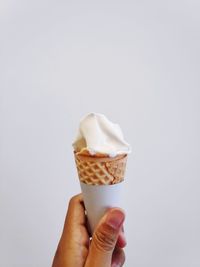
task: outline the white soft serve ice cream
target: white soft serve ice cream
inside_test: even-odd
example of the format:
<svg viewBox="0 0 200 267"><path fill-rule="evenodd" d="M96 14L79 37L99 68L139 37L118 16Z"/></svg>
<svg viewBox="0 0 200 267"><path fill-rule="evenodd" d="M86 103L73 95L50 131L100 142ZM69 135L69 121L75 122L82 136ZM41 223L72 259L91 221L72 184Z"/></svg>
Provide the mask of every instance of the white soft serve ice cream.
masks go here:
<svg viewBox="0 0 200 267"><path fill-rule="evenodd" d="M124 140L122 131L119 125L111 122L102 114L94 113L90 113L81 120L80 123L77 137L73 143L73 147L76 152L82 153L87 152L91 155L100 154L105 154L111 157L114 157L121 154L127 154L131 152L130 145Z"/></svg>

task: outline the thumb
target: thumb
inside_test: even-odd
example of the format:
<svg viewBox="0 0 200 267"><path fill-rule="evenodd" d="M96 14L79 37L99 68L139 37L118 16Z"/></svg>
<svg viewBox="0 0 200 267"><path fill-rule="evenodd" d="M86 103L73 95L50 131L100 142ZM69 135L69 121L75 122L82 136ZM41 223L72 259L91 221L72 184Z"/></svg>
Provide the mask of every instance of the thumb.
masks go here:
<svg viewBox="0 0 200 267"><path fill-rule="evenodd" d="M100 267L104 266L105 267L110 267L111 265L112 256L119 234L120 231L125 218L125 214L124 214L123 210L122 210L118 208L113 208L108 211L103 217L96 228L96 229L93 235L91 244L85 267L92 267L90 266Z"/></svg>

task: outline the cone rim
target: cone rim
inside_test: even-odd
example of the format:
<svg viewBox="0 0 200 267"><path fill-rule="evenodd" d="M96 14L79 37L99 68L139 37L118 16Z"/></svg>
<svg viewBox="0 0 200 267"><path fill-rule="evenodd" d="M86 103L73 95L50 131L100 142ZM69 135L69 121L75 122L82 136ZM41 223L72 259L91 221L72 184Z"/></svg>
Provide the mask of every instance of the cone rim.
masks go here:
<svg viewBox="0 0 200 267"><path fill-rule="evenodd" d="M103 156L87 155L78 154L78 152L74 151L74 156L83 161L87 161L94 162L92 161L97 162L95 161L102 162L109 162L125 159L127 156L127 154L121 154L114 157L104 156L103 154Z"/></svg>
<svg viewBox="0 0 200 267"><path fill-rule="evenodd" d="M85 185L90 186L97 186L95 187L100 186L113 186L124 182L126 180L122 179L124 180L120 180L119 182L112 184L94 184L86 183L83 181L79 180L79 182Z"/></svg>

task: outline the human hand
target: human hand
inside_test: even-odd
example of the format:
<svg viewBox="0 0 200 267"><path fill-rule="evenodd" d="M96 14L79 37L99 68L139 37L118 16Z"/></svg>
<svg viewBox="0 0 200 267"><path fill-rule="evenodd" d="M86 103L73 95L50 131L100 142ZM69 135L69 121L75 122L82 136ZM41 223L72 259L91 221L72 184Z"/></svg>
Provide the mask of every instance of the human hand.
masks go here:
<svg viewBox="0 0 200 267"><path fill-rule="evenodd" d="M107 211L100 221L95 230L91 241L87 228L87 219L85 215L85 211L82 196L81 194L75 196L70 200L66 218L62 235L54 258L52 267L118 267L123 266L125 259L123 248L126 244L126 242L123 231L123 224L125 217L124 212L118 208L113 208Z"/></svg>

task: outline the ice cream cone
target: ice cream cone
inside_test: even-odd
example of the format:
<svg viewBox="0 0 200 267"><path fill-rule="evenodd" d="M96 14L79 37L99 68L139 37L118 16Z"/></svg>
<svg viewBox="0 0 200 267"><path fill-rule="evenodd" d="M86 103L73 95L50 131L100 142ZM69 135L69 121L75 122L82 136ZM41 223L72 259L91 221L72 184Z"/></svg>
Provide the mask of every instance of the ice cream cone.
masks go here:
<svg viewBox="0 0 200 267"><path fill-rule="evenodd" d="M123 181L126 167L127 155L128 154L117 155L119 156L113 157L107 157L104 155L93 155L95 156L88 155L84 155L77 153L75 153L75 160L79 177L80 181L86 184L97 185L107 185L116 184Z"/></svg>
<svg viewBox="0 0 200 267"><path fill-rule="evenodd" d="M91 155L87 154L85 155L75 152L74 154L81 187L85 206L89 223L90 230L92 235L97 224L108 208L115 207L121 207L121 202L120 197L123 184L127 158L127 154L119 155L115 157L109 157L105 155L99 154L95 155Z"/></svg>

